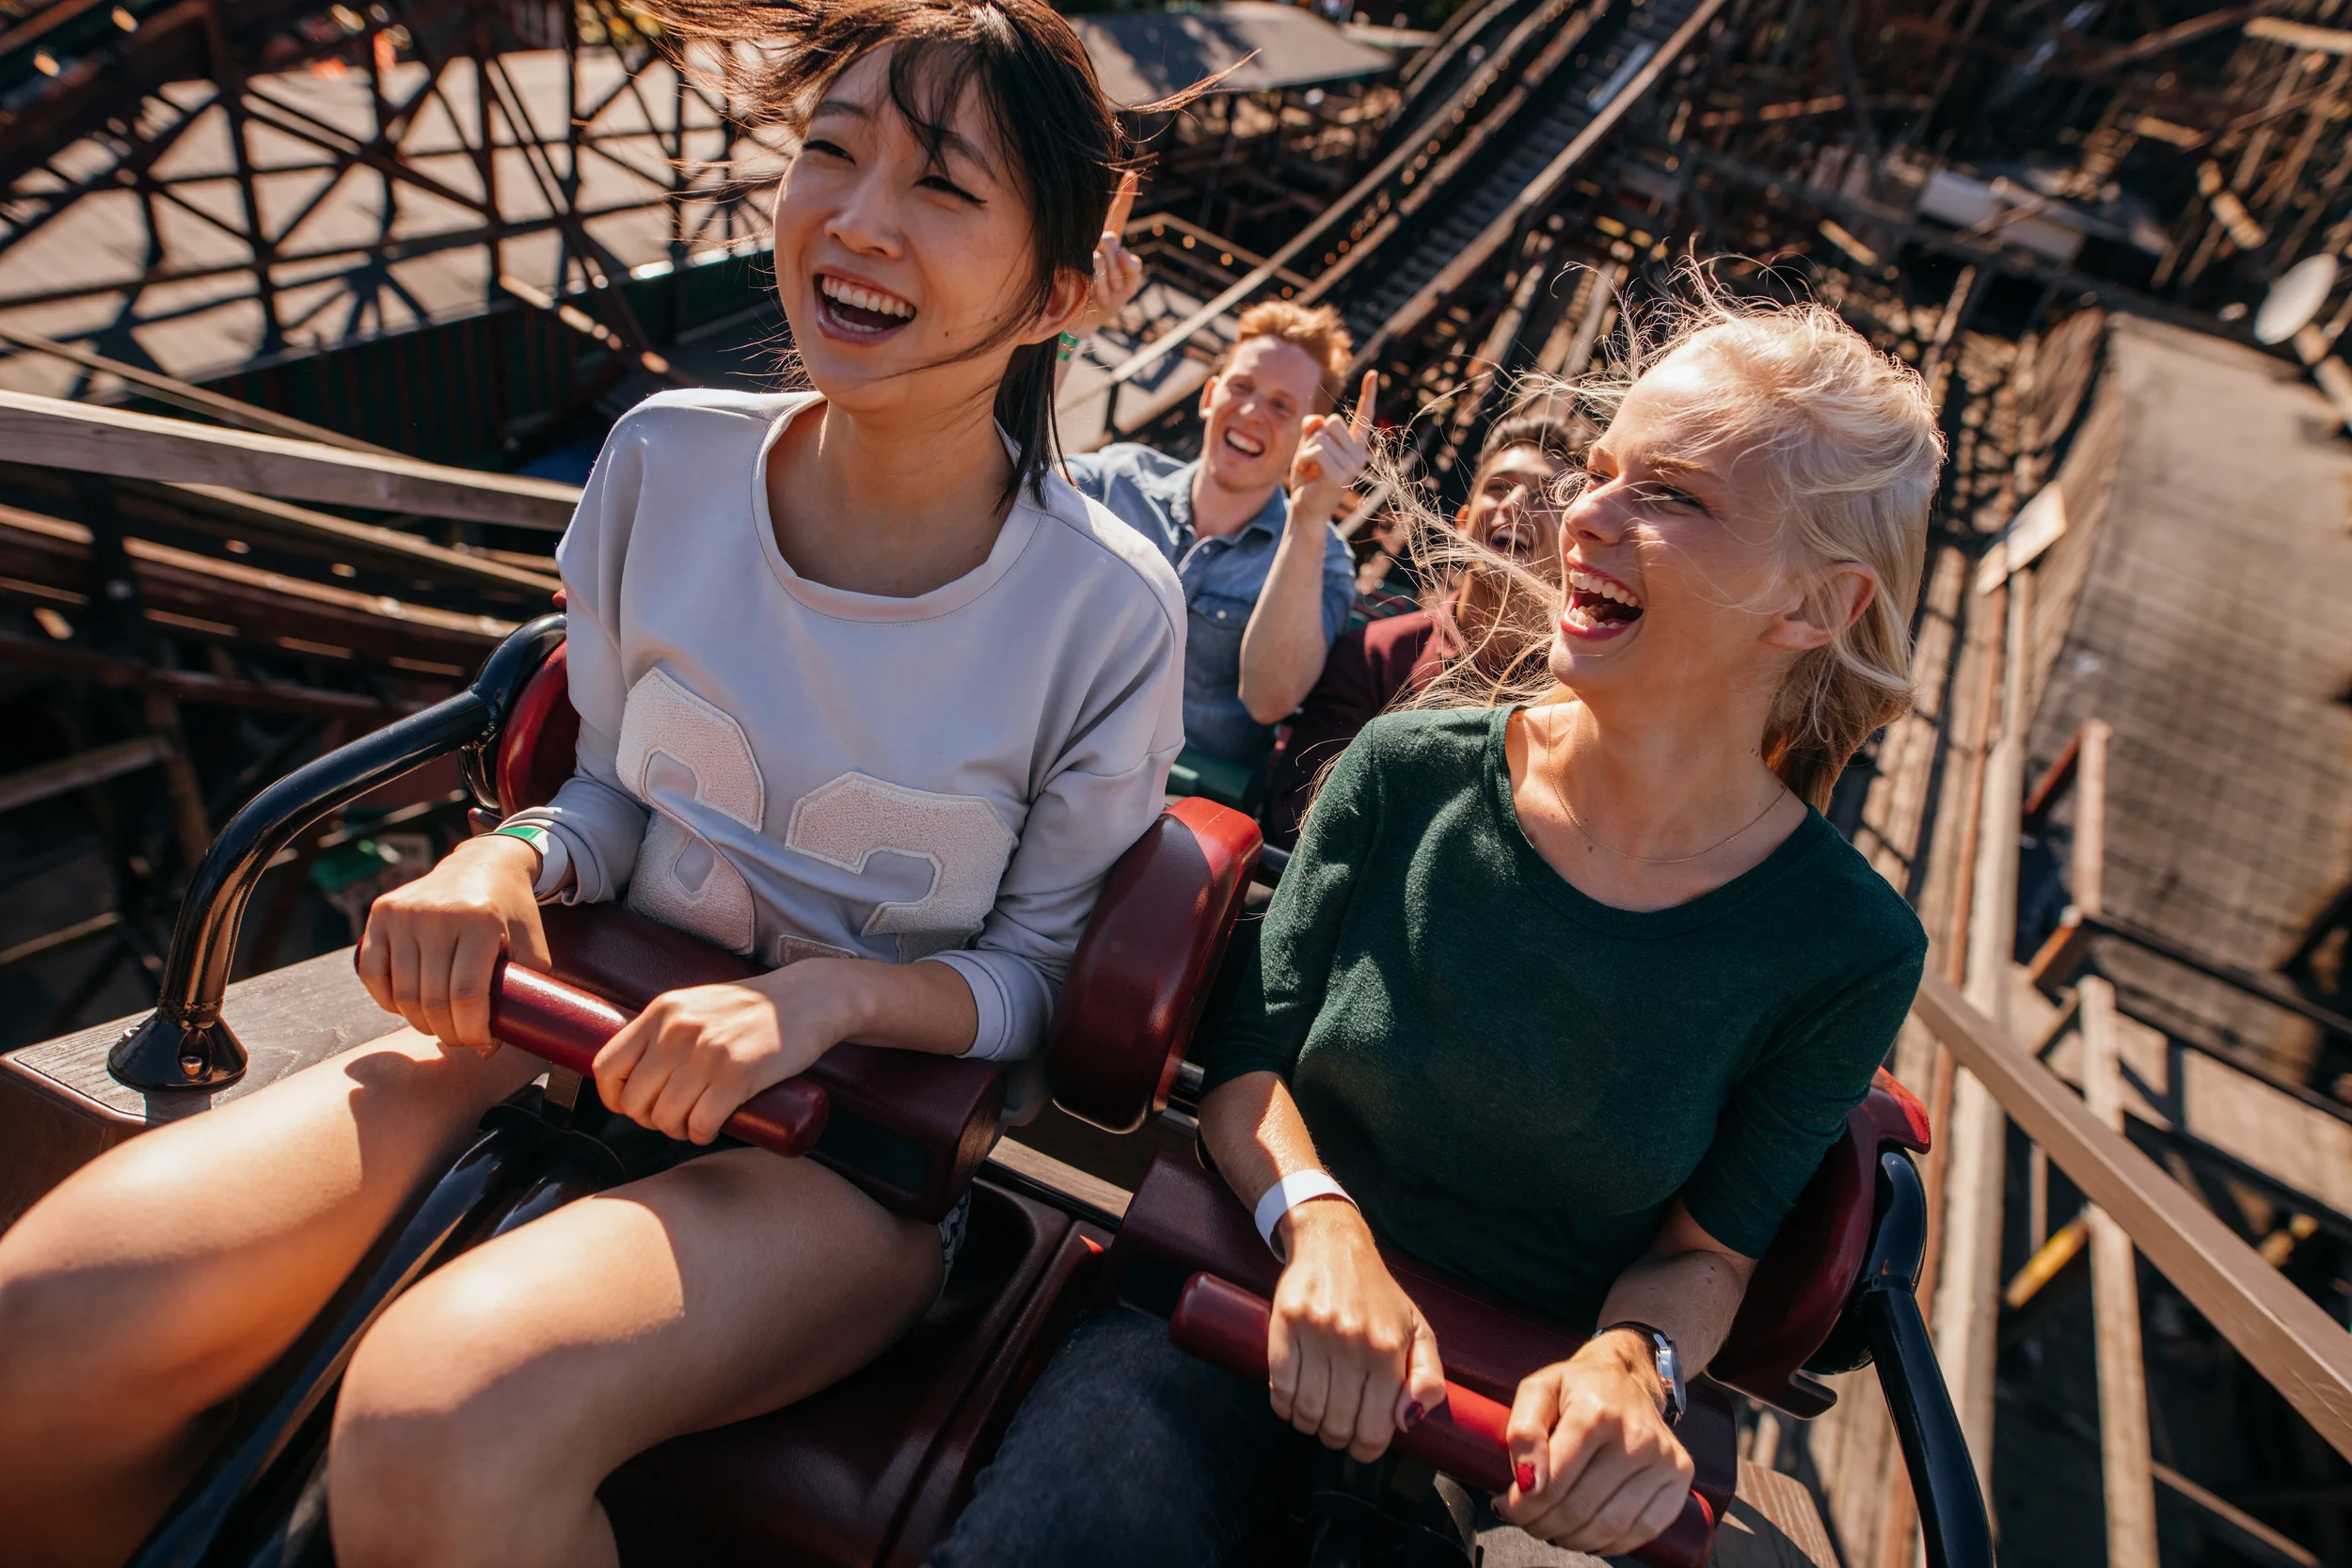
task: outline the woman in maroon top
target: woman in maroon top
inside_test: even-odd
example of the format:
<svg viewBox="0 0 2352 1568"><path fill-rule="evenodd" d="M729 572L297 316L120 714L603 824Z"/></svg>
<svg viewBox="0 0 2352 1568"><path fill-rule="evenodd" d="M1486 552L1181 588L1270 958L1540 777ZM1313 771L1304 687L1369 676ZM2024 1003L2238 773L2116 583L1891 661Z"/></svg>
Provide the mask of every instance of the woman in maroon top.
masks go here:
<svg viewBox="0 0 2352 1568"><path fill-rule="evenodd" d="M1294 841L1317 779L1365 723L1401 698L1422 690L1467 647L1476 671L1492 680L1503 678L1521 657L1542 655L1551 632L1540 606L1531 617L1509 616L1513 585L1507 573L1472 562L1430 608L1377 620L1349 630L1334 642L1322 673L1275 748L1263 823L1268 840L1285 847ZM1580 421L1534 414L1498 423L1481 449L1469 502L1455 515L1463 545L1509 558L1549 580L1558 576L1564 483L1580 465L1593 432Z"/></svg>

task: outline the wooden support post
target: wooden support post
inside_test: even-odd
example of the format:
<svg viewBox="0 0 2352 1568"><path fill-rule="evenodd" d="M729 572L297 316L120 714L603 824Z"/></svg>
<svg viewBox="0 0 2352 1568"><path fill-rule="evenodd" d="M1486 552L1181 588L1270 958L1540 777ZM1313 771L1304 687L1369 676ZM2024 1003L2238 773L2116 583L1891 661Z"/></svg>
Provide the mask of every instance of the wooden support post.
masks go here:
<svg viewBox="0 0 2352 1568"><path fill-rule="evenodd" d="M2030 809L2046 812L2051 801L2043 798L2070 786L2075 790L2077 802L2071 872L2074 897L2059 923L2029 963L2030 977L2037 986L2053 987L2066 984L2088 956L2091 933L2104 911L2104 801L2107 749L2113 730L2105 721L2093 719L2083 725Z"/></svg>
<svg viewBox="0 0 2352 1568"><path fill-rule="evenodd" d="M2094 1205L2088 1212L2096 1341L2103 1477L2109 1568L2156 1568L2158 1560L2153 1465L2133 1241L2115 1221ZM2111 983L2099 976L2085 976L2079 983L2085 1103L2109 1131L2122 1132L2123 1115L2115 995Z"/></svg>
<svg viewBox="0 0 2352 1568"><path fill-rule="evenodd" d="M1962 268L1934 330L1920 372L1939 411L1946 401L1945 360L1978 277L1978 269L1971 264Z"/></svg>
<svg viewBox="0 0 2352 1568"><path fill-rule="evenodd" d="M1953 1052L1938 1037L1931 1060L1927 1103L1931 1125L1939 1132L1924 1161L1922 1174L1928 1211L1928 1240L1917 1292L1932 1331L1941 1327L1940 1299L1947 1233L1947 1206L1959 1069ZM1981 648L1982 676L1965 756L1969 759L1967 795L1957 820L1961 831L1955 863L1973 868L1980 840L1992 718L1999 699L2001 664L1999 640L1976 613L1970 613L1967 645ZM1898 1490L1883 1515L1871 1560L1877 1568L1912 1568L1919 1554L1915 1501L1902 1478L1899 1458L1893 1459ZM1946 938L1946 976L1954 987L1966 984L1974 883L1973 875L1960 878ZM1965 661L1967 652L1956 649L1953 657Z"/></svg>
<svg viewBox="0 0 2352 1568"><path fill-rule="evenodd" d="M166 791L184 865L191 873L207 853L213 839L200 782L191 759L177 704L168 692L151 688L141 693L143 713L151 731L163 740Z"/></svg>
<svg viewBox="0 0 2352 1568"><path fill-rule="evenodd" d="M1936 1350L1984 1492L1991 1493L2007 1135L2007 1117L1984 1083L1963 1067L1955 1076L1950 1153L1944 1204L1945 1227L1933 1323ZM1978 1009L2006 1030L2008 991L2014 942L2018 844L2024 792L2025 655L2032 578L2021 573L2009 581L2002 734L1988 757L1974 881L1965 995Z"/></svg>

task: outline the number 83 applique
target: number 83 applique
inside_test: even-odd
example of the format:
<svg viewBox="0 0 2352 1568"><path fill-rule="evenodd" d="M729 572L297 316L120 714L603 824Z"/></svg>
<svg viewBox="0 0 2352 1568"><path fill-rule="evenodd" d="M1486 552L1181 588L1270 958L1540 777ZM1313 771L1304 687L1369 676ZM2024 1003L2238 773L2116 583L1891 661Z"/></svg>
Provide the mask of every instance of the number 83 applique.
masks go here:
<svg viewBox="0 0 2352 1568"><path fill-rule="evenodd" d="M622 784L653 808L629 886L628 904L641 912L737 952L750 955L756 944L756 910L742 874L699 834L660 806L662 797L689 799L755 832L763 831L766 801L763 778L739 723L658 668L638 680L628 699L615 759ZM876 902L860 928L863 935L896 935L901 962L961 945L980 929L1018 840L989 802L977 797L934 794L849 770L803 797L793 804L784 843L796 852L860 875L877 852L907 857L929 865L928 886L915 898ZM773 962L836 948L787 936L778 938Z"/></svg>

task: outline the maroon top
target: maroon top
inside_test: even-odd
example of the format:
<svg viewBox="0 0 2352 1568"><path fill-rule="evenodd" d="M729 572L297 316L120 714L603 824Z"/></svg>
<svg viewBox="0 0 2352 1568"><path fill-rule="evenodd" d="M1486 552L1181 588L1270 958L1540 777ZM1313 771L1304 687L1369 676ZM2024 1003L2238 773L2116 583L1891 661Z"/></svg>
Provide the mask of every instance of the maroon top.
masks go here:
<svg viewBox="0 0 2352 1568"><path fill-rule="evenodd" d="M1450 638L1438 638L1436 618L1426 610L1373 621L1345 632L1333 644L1321 675L1274 749L1265 810L1261 814L1267 839L1287 848L1295 839L1319 776L1363 726L1400 696L1421 689L1436 676L1452 651Z"/></svg>

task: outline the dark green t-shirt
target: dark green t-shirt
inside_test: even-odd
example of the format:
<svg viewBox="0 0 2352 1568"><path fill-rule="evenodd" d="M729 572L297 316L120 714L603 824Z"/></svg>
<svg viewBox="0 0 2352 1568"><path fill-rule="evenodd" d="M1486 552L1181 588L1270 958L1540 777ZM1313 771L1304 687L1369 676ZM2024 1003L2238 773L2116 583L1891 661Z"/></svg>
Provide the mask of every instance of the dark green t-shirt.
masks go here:
<svg viewBox="0 0 2352 1568"><path fill-rule="evenodd" d="M1504 743L1509 709L1398 714L1375 719L1345 752L1314 805L1230 1009L1204 1054L1208 1087L1263 1069L1287 1080L1321 1155L1385 1243L1577 1327L1592 1324L1616 1275L1645 1250L1677 1194L1710 1236L1749 1257L1763 1252L1887 1053L1918 985L1927 940L1910 907L1815 813L1760 864L1716 890L1674 909L1636 913L1599 904L1559 877L1524 836L1512 804Z"/></svg>

